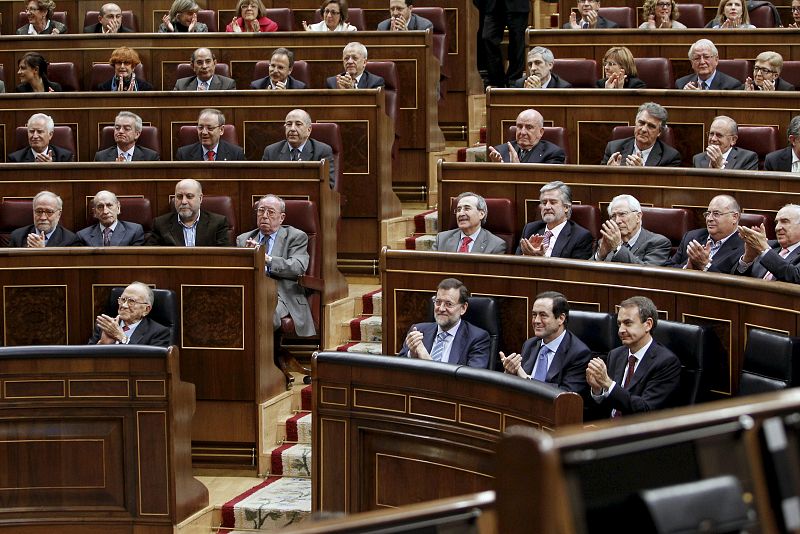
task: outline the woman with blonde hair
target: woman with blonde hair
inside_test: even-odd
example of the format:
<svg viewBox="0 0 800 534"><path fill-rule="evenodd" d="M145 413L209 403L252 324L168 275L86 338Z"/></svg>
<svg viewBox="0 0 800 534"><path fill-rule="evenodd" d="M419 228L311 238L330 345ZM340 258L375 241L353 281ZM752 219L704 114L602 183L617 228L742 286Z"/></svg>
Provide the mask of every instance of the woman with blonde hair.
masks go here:
<svg viewBox="0 0 800 534"><path fill-rule="evenodd" d="M16 34L20 35L61 34L67 33L67 27L63 23L53 20L53 14L55 10L55 2L52 0L29 0L26 5L26 11L28 19L28 23L17 29Z"/></svg>
<svg viewBox="0 0 800 534"><path fill-rule="evenodd" d="M713 29L752 29L756 27L750 24L748 11L743 0L720 0L717 15L707 26Z"/></svg>
<svg viewBox="0 0 800 534"><path fill-rule="evenodd" d="M679 16L678 6L674 0L645 0L643 7L643 17L645 20L639 27L639 29L686 29L687 27L677 20Z"/></svg>
<svg viewBox="0 0 800 534"><path fill-rule="evenodd" d="M303 21L303 26L306 31L357 31L357 28L348 22L348 7L347 0L324 0L319 10L322 18L320 22L308 25L306 21Z"/></svg>
<svg viewBox="0 0 800 534"><path fill-rule="evenodd" d="M603 60L604 77L596 82L596 87L601 88L617 89L628 88L646 88L646 84L642 80L638 78L638 73L633 56L628 48L619 46L609 48L605 54Z"/></svg>
<svg viewBox="0 0 800 534"><path fill-rule="evenodd" d="M270 19L266 15L266 9L261 0L238 0L236 12L238 13L226 27L226 32L274 32L278 30L278 24Z"/></svg>
<svg viewBox="0 0 800 534"><path fill-rule="evenodd" d="M208 28L206 24L198 21L197 16L200 8L194 0L174 0L168 13L163 16L162 23L158 29L158 33L191 32L208 32Z"/></svg>

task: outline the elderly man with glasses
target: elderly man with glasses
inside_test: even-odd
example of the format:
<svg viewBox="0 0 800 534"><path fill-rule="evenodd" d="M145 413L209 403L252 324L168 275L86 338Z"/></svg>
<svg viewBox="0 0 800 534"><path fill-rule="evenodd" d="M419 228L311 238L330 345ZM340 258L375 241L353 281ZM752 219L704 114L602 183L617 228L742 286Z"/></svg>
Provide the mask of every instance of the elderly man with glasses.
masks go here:
<svg viewBox="0 0 800 534"><path fill-rule="evenodd" d="M118 314L115 318L104 314L97 316L94 332L88 343L93 344L134 344L166 347L170 345L171 334L170 329L147 317L153 307L154 297L152 289L144 283L134 282L127 286L118 300Z"/></svg>
<svg viewBox="0 0 800 534"><path fill-rule="evenodd" d="M669 239L662 235L649 231L642 226L642 210L639 202L634 196L624 194L613 198L608 207L609 219L603 223L597 251L593 257L593 260L625 263L655 265L661 266L668 260L671 249L671 243Z"/></svg>
<svg viewBox="0 0 800 534"><path fill-rule="evenodd" d="M198 142L178 148L175 161L242 161L246 160L243 148L221 139L226 121L222 112L216 109L208 108L200 112L197 123Z"/></svg>
<svg viewBox="0 0 800 534"><path fill-rule="evenodd" d="M735 146L738 136L738 125L732 118L725 116L718 116L713 120L708 132L708 145L705 151L697 154L693 158L693 164L695 168L733 169L744 170L758 170L758 155L754 152Z"/></svg>
<svg viewBox="0 0 800 534"><path fill-rule="evenodd" d="M718 70L719 56L718 51L713 42L707 39L700 39L691 45L688 55L693 73L680 78L676 82L676 89L695 90L732 90L739 89L741 85L740 81Z"/></svg>
<svg viewBox="0 0 800 534"><path fill-rule="evenodd" d="M76 235L58 224L62 213L63 201L58 195L48 191L41 191L33 198L33 224L14 230L10 236L10 247L26 248L60 247L74 246L78 241Z"/></svg>
<svg viewBox="0 0 800 534"><path fill-rule="evenodd" d="M457 197L457 205L455 209L457 228L450 230L439 232L433 245L433 250L444 252L454 252L496 254L504 254L507 249L507 243L483 227L488 215L488 210L485 199L481 196L471 192L464 192Z"/></svg>

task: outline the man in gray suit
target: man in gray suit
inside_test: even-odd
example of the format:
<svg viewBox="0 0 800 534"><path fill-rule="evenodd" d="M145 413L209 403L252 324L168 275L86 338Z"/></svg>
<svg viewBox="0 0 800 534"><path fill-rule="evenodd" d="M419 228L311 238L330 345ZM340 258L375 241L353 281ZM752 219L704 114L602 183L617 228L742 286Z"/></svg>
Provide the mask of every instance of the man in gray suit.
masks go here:
<svg viewBox="0 0 800 534"><path fill-rule="evenodd" d="M192 53L191 60L191 64L196 76L194 76L178 79L173 90L180 91L232 90L236 89L235 79L215 74L217 61L212 51L206 48L198 48Z"/></svg>
<svg viewBox="0 0 800 534"><path fill-rule="evenodd" d="M155 150L139 146L136 142L140 136L143 128L142 118L130 111L121 111L115 119L114 128L114 145L108 148L97 151L94 160L104 162L118 161L122 162L139 161L160 161L160 156Z"/></svg>
<svg viewBox="0 0 800 534"><path fill-rule="evenodd" d="M758 155L754 152L735 146L738 136L738 125L733 119L727 116L717 116L712 122L708 132L708 145L705 151L695 155L693 159L694 168L734 169L745 170L758 170Z"/></svg>
<svg viewBox="0 0 800 534"><path fill-rule="evenodd" d="M136 246L144 244L144 234L142 226L137 223L122 221L118 218L121 211L120 202L114 193L102 189L94 197L92 201L92 207L94 215L99 223L77 231L80 245L96 247L107 246Z"/></svg>
<svg viewBox="0 0 800 534"><path fill-rule="evenodd" d="M268 193L256 203L256 212L258 219L258 229L240 234L237 238L237 247L251 247L262 246L266 257L267 275L277 281L278 298L273 323L275 331L280 328L282 318L288 315L294 322L297 335L303 337L309 337L316 334L310 309L303 289L297 283L298 276L304 275L309 264L309 255L307 250L308 236L302 231L291 226L282 224L285 218L285 202L279 197Z"/></svg>
<svg viewBox="0 0 800 534"><path fill-rule="evenodd" d="M328 144L310 138L312 123L310 115L302 109L295 109L288 113L285 120L285 140L271 144L265 148L262 158L265 161L319 161L325 159L329 161L329 184L332 189L335 184L335 172L332 148Z"/></svg>
<svg viewBox="0 0 800 534"><path fill-rule="evenodd" d="M775 230L777 241L767 241L765 229L763 225L759 228L749 228L739 225L739 235L744 242L744 252L732 273L771 281L776 280L793 283L800 283L800 206L795 204L788 204L779 210L775 218Z"/></svg>
<svg viewBox="0 0 800 534"><path fill-rule="evenodd" d="M505 254L507 250L507 243L482 227L488 217L488 210L485 199L481 196L471 192L464 192L457 197L457 205L455 212L458 228L450 230L439 232L433 245L433 250L445 252L458 252L496 254Z"/></svg>
<svg viewBox="0 0 800 534"><path fill-rule="evenodd" d="M216 109L208 108L201 111L197 121L198 142L178 148L175 161L242 161L246 159L242 148L226 141L221 138L226 121L223 113Z"/></svg>
<svg viewBox="0 0 800 534"><path fill-rule="evenodd" d="M651 232L642 227L642 212L640 203L634 196L624 194L614 197L608 207L609 219L603 223L598 248L592 259L602 261L655 265L659 266L664 265L669 257L671 249L671 243L669 239L662 235Z"/></svg>

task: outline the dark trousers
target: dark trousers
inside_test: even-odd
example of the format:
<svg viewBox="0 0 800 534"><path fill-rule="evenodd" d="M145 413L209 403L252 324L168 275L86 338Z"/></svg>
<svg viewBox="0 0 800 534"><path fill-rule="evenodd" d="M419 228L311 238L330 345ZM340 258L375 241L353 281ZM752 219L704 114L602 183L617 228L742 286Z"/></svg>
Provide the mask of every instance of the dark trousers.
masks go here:
<svg viewBox="0 0 800 534"><path fill-rule="evenodd" d="M521 77L525 64L525 45L524 41L528 20L528 12L509 12L498 2L494 10L486 13L484 22L483 35L490 85L499 87L503 87ZM508 62L508 68L505 72L501 48L503 34L506 27L509 31Z"/></svg>

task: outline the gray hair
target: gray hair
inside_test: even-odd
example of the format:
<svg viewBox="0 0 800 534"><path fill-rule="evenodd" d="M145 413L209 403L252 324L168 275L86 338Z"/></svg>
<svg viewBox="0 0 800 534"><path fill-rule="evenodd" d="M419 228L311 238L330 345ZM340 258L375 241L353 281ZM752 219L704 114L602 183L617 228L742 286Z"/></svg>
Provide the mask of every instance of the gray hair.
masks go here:
<svg viewBox="0 0 800 534"><path fill-rule="evenodd" d="M353 49L360 53L364 58L365 60L368 59L368 54L366 46L359 42L349 42L343 49L343 54L348 49Z"/></svg>
<svg viewBox="0 0 800 534"><path fill-rule="evenodd" d="M719 56L718 50L712 41L708 39L700 39L691 45L688 53L688 57L691 61L693 54L696 47L706 47L710 49L715 58Z"/></svg>
<svg viewBox="0 0 800 534"><path fill-rule="evenodd" d="M627 194L623 194L614 197L609 204L607 210L609 216L613 215L612 214L612 208L616 203L626 202L630 210L637 213L641 212L641 206L639 202L636 198L631 195Z"/></svg>
<svg viewBox="0 0 800 534"><path fill-rule="evenodd" d="M191 63L193 64L196 58L196 54L201 50L208 50L213 60L216 61L216 57L214 53L211 49L205 47L201 47L196 49L192 52L191 59Z"/></svg>
<svg viewBox="0 0 800 534"><path fill-rule="evenodd" d="M542 58L546 63L551 64L554 62L554 55L550 49L540 46L536 46L529 51L527 57L529 61L534 55L541 55Z"/></svg>
<svg viewBox="0 0 800 534"><path fill-rule="evenodd" d="M784 205L780 210L787 209L791 210L794 214L796 223L800 223L800 205L791 203Z"/></svg>
<svg viewBox="0 0 800 534"><path fill-rule="evenodd" d="M730 135L738 136L738 125L735 120L727 116L722 115L714 118L712 122L721 121L727 124L730 131Z"/></svg>
<svg viewBox="0 0 800 534"><path fill-rule="evenodd" d="M481 220L481 224L484 224L488 218L488 208L484 197L475 193L467 191L468 192L461 192L456 199L456 206L459 201L466 197L472 196L476 198L477 202L477 209L484 212L484 216Z"/></svg>
<svg viewBox="0 0 800 534"><path fill-rule="evenodd" d="M297 113L301 114L302 118L303 121L306 126L308 126L312 124L312 120L309 114L305 110L301 109L297 108L299 109L294 109L289 112L286 117L288 118L289 115L293 113Z"/></svg>
<svg viewBox="0 0 800 534"><path fill-rule="evenodd" d="M143 123L141 117L134 113L127 111L122 111L118 113L115 119L118 118L129 118L134 120L134 128L136 132L141 132L143 127Z"/></svg>
<svg viewBox="0 0 800 534"><path fill-rule="evenodd" d="M220 127L224 126L226 123L224 114L220 110L213 108L205 108L199 113L198 118L204 115L212 115L216 116L218 123Z"/></svg>
<svg viewBox="0 0 800 534"><path fill-rule="evenodd" d="M646 112L655 118L661 120L661 125L660 129L662 133L666 129L668 116L667 110L662 106L654 102L645 102L638 108L636 116L637 118L644 110Z"/></svg>
<svg viewBox="0 0 800 534"><path fill-rule="evenodd" d="M147 300L147 304L152 308L154 301L154 293L151 287L143 282L134 281L127 287L136 286L142 288L145 293L145 299Z"/></svg>
<svg viewBox="0 0 800 534"><path fill-rule="evenodd" d="M284 200L280 197L276 195L272 194L268 194L263 196L256 202L256 207L263 201L267 201L272 199L276 200L279 204L280 212L285 213L286 206Z"/></svg>
<svg viewBox="0 0 800 534"><path fill-rule="evenodd" d="M787 140L789 136L796 136L800 135L800 115L796 115L798 116L793 117L790 122L787 128Z"/></svg>
<svg viewBox="0 0 800 534"><path fill-rule="evenodd" d="M570 187L561 181L551 181L540 188L540 194L553 190L557 190L561 196L562 203L571 208L572 198L571 191Z"/></svg>
<svg viewBox="0 0 800 534"><path fill-rule="evenodd" d="M33 204L34 208L39 200L45 197L50 197L55 199L58 210L63 210L63 201L60 196L54 193L44 190L46 191L41 191L34 196L32 204Z"/></svg>
<svg viewBox="0 0 800 534"><path fill-rule="evenodd" d="M294 62L295 58L293 51L287 48L283 47L279 47L274 50L270 56L270 59L276 55L285 55L289 62L289 68L293 67Z"/></svg>
<svg viewBox="0 0 800 534"><path fill-rule="evenodd" d="M742 211L738 202L733 196L725 194L721 194L723 195L718 195L713 198L712 197L712 201L717 198L721 198L726 201L730 210L735 212L741 215Z"/></svg>
<svg viewBox="0 0 800 534"><path fill-rule="evenodd" d="M105 8L108 6L116 6L121 12L121 8L116 4L114 3L106 3L101 6L99 10L99 15L101 16L105 15Z"/></svg>
<svg viewBox="0 0 800 534"><path fill-rule="evenodd" d="M30 127L30 123L35 120L44 120L47 131L51 134L54 130L54 122L52 118L48 115L41 113L36 113L29 118L26 124L26 127Z"/></svg>
<svg viewBox="0 0 800 534"><path fill-rule="evenodd" d="M113 192L106 190L101 190L96 193L92 200L92 207L96 207L95 206L97 202L97 197L102 194L106 194L111 196L113 198L113 202L119 205L120 203L117 197Z"/></svg>

